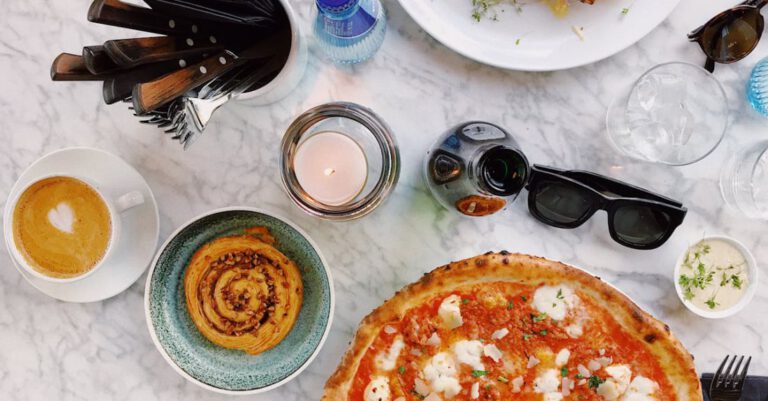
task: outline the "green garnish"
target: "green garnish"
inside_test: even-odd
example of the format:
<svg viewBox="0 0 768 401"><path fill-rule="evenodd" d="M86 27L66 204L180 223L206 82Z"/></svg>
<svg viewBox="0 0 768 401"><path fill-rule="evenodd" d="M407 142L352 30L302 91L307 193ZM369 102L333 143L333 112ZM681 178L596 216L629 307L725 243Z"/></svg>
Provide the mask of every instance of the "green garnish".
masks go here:
<svg viewBox="0 0 768 401"><path fill-rule="evenodd" d="M720 304L715 301L714 297L711 298L704 302L710 309L716 309L714 308Z"/></svg>
<svg viewBox="0 0 768 401"><path fill-rule="evenodd" d="M473 377L481 377L486 375L487 373L487 371L479 370L473 370L471 374L472 374Z"/></svg>
<svg viewBox="0 0 768 401"><path fill-rule="evenodd" d="M623 15L627 15L629 13L630 9L631 8L624 8L621 10L621 14Z"/></svg>
<svg viewBox="0 0 768 401"><path fill-rule="evenodd" d="M427 397L418 393L415 389L411 389L411 394L415 396L421 400L423 400Z"/></svg>
<svg viewBox="0 0 768 401"><path fill-rule="evenodd" d="M467 304L470 302L468 299L462 299L462 304L466 305Z"/></svg>
<svg viewBox="0 0 768 401"><path fill-rule="evenodd" d="M523 335L523 337L524 341L528 341L533 335L531 334L527 334L527 333Z"/></svg>
<svg viewBox="0 0 768 401"><path fill-rule="evenodd" d="M519 45L521 40L522 39L518 38L515 40L515 45Z"/></svg>
<svg viewBox="0 0 768 401"><path fill-rule="evenodd" d="M561 373L561 377L567 377L569 371L566 367L562 367L560 373Z"/></svg>
<svg viewBox="0 0 768 401"><path fill-rule="evenodd" d="M507 310L512 310L514 307L514 301L509 301L507 305Z"/></svg>
<svg viewBox="0 0 768 401"><path fill-rule="evenodd" d="M496 379L500 382L504 383L508 383L509 382L509 378L508 380L507 378L503 376L500 376Z"/></svg>
<svg viewBox="0 0 768 401"><path fill-rule="evenodd" d="M527 297L525 296L521 296L521 298L523 302L527 302Z"/></svg>
<svg viewBox="0 0 768 401"><path fill-rule="evenodd" d="M398 373L402 375L403 374L405 373L406 369L404 365L403 365L398 368Z"/></svg>
<svg viewBox="0 0 768 401"><path fill-rule="evenodd" d="M534 323L537 323L542 321L546 319L547 315L545 312L543 312L538 315L531 315L531 318Z"/></svg>
<svg viewBox="0 0 768 401"><path fill-rule="evenodd" d="M558 289L558 291L556 295L556 298L562 300L564 299L563 292L562 294L562 289Z"/></svg>
<svg viewBox="0 0 768 401"><path fill-rule="evenodd" d="M484 390L489 390L491 388L491 384L486 384L484 388L486 389Z"/></svg>
<svg viewBox="0 0 768 401"><path fill-rule="evenodd" d="M538 333L542 336L546 336L548 333L548 331L546 330L542 330Z"/></svg>
<svg viewBox="0 0 768 401"><path fill-rule="evenodd" d="M589 377L588 382L588 387L592 389L597 389L600 385L601 384L605 382L605 380L595 375L593 375Z"/></svg>
<svg viewBox="0 0 768 401"><path fill-rule="evenodd" d="M577 373L575 376L576 379L583 379L584 377L581 373Z"/></svg>

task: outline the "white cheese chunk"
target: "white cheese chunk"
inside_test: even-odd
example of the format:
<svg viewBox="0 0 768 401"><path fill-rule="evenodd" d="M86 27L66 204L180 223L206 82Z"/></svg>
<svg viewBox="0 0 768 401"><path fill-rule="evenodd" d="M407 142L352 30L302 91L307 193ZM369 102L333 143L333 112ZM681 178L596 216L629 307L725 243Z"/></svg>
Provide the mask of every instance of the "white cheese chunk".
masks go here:
<svg viewBox="0 0 768 401"><path fill-rule="evenodd" d="M569 310L574 306L576 297L573 292L568 286L542 286L535 291L533 299L533 305L539 312L544 313L551 318L555 320L563 320L566 316Z"/></svg>
<svg viewBox="0 0 768 401"><path fill-rule="evenodd" d="M539 393L548 393L557 392L561 382L560 377L560 371L555 369L547 369L537 377L534 381L534 392Z"/></svg>
<svg viewBox="0 0 768 401"><path fill-rule="evenodd" d="M508 335L510 331L506 328L502 328L502 329L497 330L492 333L491 337L493 340L497 340L502 339Z"/></svg>
<svg viewBox="0 0 768 401"><path fill-rule="evenodd" d="M423 397L427 395L431 392L431 389L429 385L419 378L416 378L414 382L414 391Z"/></svg>
<svg viewBox="0 0 768 401"><path fill-rule="evenodd" d="M390 401L390 396L391 398L389 383L386 377L379 376L375 376L369 383L366 387L364 391L364 401Z"/></svg>
<svg viewBox="0 0 768 401"><path fill-rule="evenodd" d="M562 401L563 399L563 394L559 392L551 392L547 393L544 393L543 398L544 401Z"/></svg>
<svg viewBox="0 0 768 401"><path fill-rule="evenodd" d="M540 363L540 360L535 357L536 356L530 355L526 366L527 369L534 367Z"/></svg>
<svg viewBox="0 0 768 401"><path fill-rule="evenodd" d="M522 387L524 384L524 378L521 376L514 378L511 382L513 389L512 387L512 392L517 393L521 391Z"/></svg>
<svg viewBox="0 0 768 401"><path fill-rule="evenodd" d="M430 393L426 398L425 396L424 401L442 401L442 398L436 393Z"/></svg>
<svg viewBox="0 0 768 401"><path fill-rule="evenodd" d="M582 325L574 323L565 327L566 333L569 337L574 338L578 338L582 336L583 334L583 329Z"/></svg>
<svg viewBox="0 0 768 401"><path fill-rule="evenodd" d="M651 380L642 376L637 376L632 381L627 391L622 398L621 401L652 401L656 399L654 395L658 390L658 384Z"/></svg>
<svg viewBox="0 0 768 401"><path fill-rule="evenodd" d="M432 346L439 346L441 343L441 339L437 333L435 332L434 331L427 341L426 344Z"/></svg>
<svg viewBox="0 0 768 401"><path fill-rule="evenodd" d="M488 357L492 359L495 362L499 362L501 359L503 355L501 351L496 345L492 344L488 344L483 347L483 354Z"/></svg>
<svg viewBox="0 0 768 401"><path fill-rule="evenodd" d="M612 365L605 368L605 372L610 376L605 381L598 386L597 390L597 394L602 396L607 401L616 401L626 392L630 384L631 371L628 365Z"/></svg>
<svg viewBox="0 0 768 401"><path fill-rule="evenodd" d="M383 351L377 354L374 361L376 368L384 372L394 370L398 358L400 353L404 347L404 344L402 336L397 336L394 340L388 351L386 352Z"/></svg>
<svg viewBox="0 0 768 401"><path fill-rule="evenodd" d="M457 295L450 295L443 300L438 309L438 315L441 320L443 327L450 330L460 327L463 323L460 307L461 301L460 297Z"/></svg>
<svg viewBox="0 0 768 401"><path fill-rule="evenodd" d="M453 346L453 350L456 356L458 362L471 366L473 370L486 370L481 360L481 357L483 353L483 345L480 341L472 340L462 340L457 342Z"/></svg>
<svg viewBox="0 0 768 401"><path fill-rule="evenodd" d="M555 358L555 362L556 366L561 367L566 365L567 364L570 357L570 350L569 350L565 348L559 351Z"/></svg>
<svg viewBox="0 0 768 401"><path fill-rule="evenodd" d="M424 378L429 382L433 392L442 392L446 398L450 399L461 391L462 388L457 377L457 369L452 356L446 352L440 352L432 357L424 368L423 371Z"/></svg>
<svg viewBox="0 0 768 401"><path fill-rule="evenodd" d="M478 382L476 382L472 385L471 390L471 398L474 399L478 399L479 397L479 389L480 383Z"/></svg>

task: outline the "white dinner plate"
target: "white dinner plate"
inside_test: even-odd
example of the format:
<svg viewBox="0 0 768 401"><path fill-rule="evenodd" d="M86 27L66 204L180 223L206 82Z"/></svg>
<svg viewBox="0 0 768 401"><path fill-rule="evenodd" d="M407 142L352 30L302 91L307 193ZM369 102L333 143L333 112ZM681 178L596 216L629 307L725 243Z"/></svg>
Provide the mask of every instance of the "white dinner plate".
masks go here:
<svg viewBox="0 0 768 401"><path fill-rule="evenodd" d="M100 269L84 279L66 283L57 283L34 277L24 272L17 262L10 257L19 273L34 287L50 297L67 302L97 302L114 296L122 292L135 282L147 268L155 253L159 235L159 218L157 205L151 189L139 172L121 158L105 151L89 148L69 148L55 151L37 160L23 172L9 193L9 199L14 199L19 191L37 179L55 173L70 174L87 178L99 183L99 188L109 195L118 196L130 190L139 190L146 202L125 212L122 219L122 231L114 252ZM10 206L7 202L4 214L4 224L9 224L12 211ZM6 237L6 246L10 248L10 241Z"/></svg>
<svg viewBox="0 0 768 401"><path fill-rule="evenodd" d="M530 71L547 71L567 69L595 62L613 55L638 41L665 20L680 0L596 0L592 6L573 0L568 15L560 18L556 17L543 2L535 0L518 0L519 4L525 3L519 12L510 3L496 7L496 20L492 20L493 10L479 22L472 18L472 0L399 0L400 4L417 23L434 38L460 54L486 64L507 69ZM582 29L583 40L573 30Z"/></svg>

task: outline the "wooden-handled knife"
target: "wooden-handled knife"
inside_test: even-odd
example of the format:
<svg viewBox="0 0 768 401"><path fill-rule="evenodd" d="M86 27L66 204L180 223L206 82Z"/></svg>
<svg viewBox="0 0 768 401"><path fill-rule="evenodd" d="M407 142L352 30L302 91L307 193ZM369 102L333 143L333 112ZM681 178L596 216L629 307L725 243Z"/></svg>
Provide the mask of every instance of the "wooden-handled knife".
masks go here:
<svg viewBox="0 0 768 401"><path fill-rule="evenodd" d="M86 67L91 73L98 75L116 72L124 68L115 63L104 49L104 46L84 46L82 53L82 57Z"/></svg>
<svg viewBox="0 0 768 401"><path fill-rule="evenodd" d="M150 111L168 102L192 89L220 76L235 67L249 60L255 59L266 58L276 55L283 56L290 47L290 36L284 29L261 40L256 44L241 52L235 53L227 50L214 55L196 64L163 76L155 80L137 85L133 88L132 97L135 111L140 114Z"/></svg>
<svg viewBox="0 0 768 401"><path fill-rule="evenodd" d="M95 81L102 80L106 77L94 74L88 70L82 56L68 53L62 53L54 59L51 68L50 73L52 81Z"/></svg>
<svg viewBox="0 0 768 401"><path fill-rule="evenodd" d="M123 68L129 68L144 64L153 63L169 60L185 60L191 57L198 56L202 53L212 53L224 50L220 45L204 38L159 36L130 39L110 40L105 42L103 47L110 59Z"/></svg>

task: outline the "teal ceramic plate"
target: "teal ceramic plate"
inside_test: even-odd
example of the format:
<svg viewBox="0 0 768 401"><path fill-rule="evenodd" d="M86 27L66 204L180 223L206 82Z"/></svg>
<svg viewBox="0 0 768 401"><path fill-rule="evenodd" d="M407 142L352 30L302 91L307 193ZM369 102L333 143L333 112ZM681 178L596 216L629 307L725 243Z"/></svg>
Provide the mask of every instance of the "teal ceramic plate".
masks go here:
<svg viewBox="0 0 768 401"><path fill-rule="evenodd" d="M187 379L207 389L228 394L251 394L270 390L287 382L300 373L314 358L321 348L330 328L334 305L332 277L326 263L314 244L298 227L285 220L255 209L239 207L218 210L199 216L177 230L166 242L156 256L147 279L145 295L145 312L151 336L159 351L174 369ZM187 311L183 285L185 269L194 252L201 246L219 237L243 233L244 229L255 226L266 226L276 239L275 247L294 261L301 271L304 290L302 307L298 319L288 336L274 348L258 355L248 355L241 351L225 349L214 344L201 335L192 321Z"/></svg>

